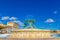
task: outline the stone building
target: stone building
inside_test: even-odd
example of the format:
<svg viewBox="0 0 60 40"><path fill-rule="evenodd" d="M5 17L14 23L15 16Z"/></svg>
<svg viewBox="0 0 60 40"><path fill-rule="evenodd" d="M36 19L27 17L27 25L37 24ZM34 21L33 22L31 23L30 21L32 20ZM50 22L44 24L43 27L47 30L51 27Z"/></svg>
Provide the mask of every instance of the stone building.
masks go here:
<svg viewBox="0 0 60 40"><path fill-rule="evenodd" d="M60 34L60 32L56 31L48 30L41 29L37 29L33 24L34 24L34 20L26 20L26 23L29 25L25 25L24 28L25 29L18 29L12 30L12 32L9 37L10 38L54 38L54 34Z"/></svg>
<svg viewBox="0 0 60 40"><path fill-rule="evenodd" d="M14 22L8 22L7 25L9 27L13 30L18 28L18 24Z"/></svg>
<svg viewBox="0 0 60 40"><path fill-rule="evenodd" d="M38 29L33 25L34 21L32 20L27 20L27 21L29 25L25 25L24 28L25 29L18 29L18 25L16 23L12 22L8 22L7 25L8 29L7 27L8 31L10 27L11 29L12 27L11 32L12 33L6 33L9 35L3 34L3 35L7 36L4 38L24 38L22 39L27 38L27 39L30 38L53 38L60 37L57 35L60 35L60 31L58 30L53 30L55 31L50 30ZM0 37L2 36L3 37L1 34Z"/></svg>

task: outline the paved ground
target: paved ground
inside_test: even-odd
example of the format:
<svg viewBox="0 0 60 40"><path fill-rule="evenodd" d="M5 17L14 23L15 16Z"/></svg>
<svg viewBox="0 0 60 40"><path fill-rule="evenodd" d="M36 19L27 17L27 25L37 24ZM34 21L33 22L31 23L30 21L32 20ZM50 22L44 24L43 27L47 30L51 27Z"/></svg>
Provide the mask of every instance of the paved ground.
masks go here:
<svg viewBox="0 0 60 40"><path fill-rule="evenodd" d="M9 39L0 39L1 40L60 40L60 39L54 38L45 38L41 39L43 38L35 39L25 39L13 38L14 39L11 38Z"/></svg>

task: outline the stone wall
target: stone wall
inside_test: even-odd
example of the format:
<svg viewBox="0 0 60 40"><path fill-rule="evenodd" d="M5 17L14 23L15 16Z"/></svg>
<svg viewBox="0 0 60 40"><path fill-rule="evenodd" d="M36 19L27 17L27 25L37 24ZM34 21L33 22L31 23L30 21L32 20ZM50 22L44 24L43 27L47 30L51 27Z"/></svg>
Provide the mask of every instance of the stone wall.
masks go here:
<svg viewBox="0 0 60 40"><path fill-rule="evenodd" d="M39 30L19 30L21 31L17 30L19 31L12 31L12 32L9 37L10 38L51 38L51 36L49 35L51 35L50 31L47 31L43 30L45 31Z"/></svg>
<svg viewBox="0 0 60 40"><path fill-rule="evenodd" d="M58 39L56 38L37 38L31 39L27 39L15 38L8 38L6 39L0 39L1 40L60 40L58 37Z"/></svg>

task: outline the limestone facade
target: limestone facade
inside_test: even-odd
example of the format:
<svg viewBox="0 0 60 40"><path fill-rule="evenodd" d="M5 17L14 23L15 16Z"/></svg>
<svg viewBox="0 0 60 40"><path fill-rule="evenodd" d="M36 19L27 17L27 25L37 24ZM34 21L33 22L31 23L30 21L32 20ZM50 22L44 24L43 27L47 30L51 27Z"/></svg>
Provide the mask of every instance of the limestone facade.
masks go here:
<svg viewBox="0 0 60 40"><path fill-rule="evenodd" d="M12 32L9 37L10 38L51 38L50 34L51 36L50 30L44 30L32 29L18 29L20 30L16 30L12 31Z"/></svg>

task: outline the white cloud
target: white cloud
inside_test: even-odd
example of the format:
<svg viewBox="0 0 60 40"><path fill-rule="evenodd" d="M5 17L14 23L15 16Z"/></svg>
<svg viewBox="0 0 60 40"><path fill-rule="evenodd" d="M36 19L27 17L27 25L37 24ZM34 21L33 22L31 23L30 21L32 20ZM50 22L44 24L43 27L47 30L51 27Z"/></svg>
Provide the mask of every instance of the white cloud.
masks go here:
<svg viewBox="0 0 60 40"><path fill-rule="evenodd" d="M2 20L12 20L10 21L14 20L18 20L16 19L18 18L14 17L5 16L0 19Z"/></svg>
<svg viewBox="0 0 60 40"><path fill-rule="evenodd" d="M48 19L44 22L49 23L56 22L52 19L50 18Z"/></svg>
<svg viewBox="0 0 60 40"><path fill-rule="evenodd" d="M8 20L17 20L17 18L16 17L12 17Z"/></svg>
<svg viewBox="0 0 60 40"><path fill-rule="evenodd" d="M24 26L24 23L16 19L18 18L14 17L5 16L0 19L2 20L10 20L11 22L15 22L16 23L20 26ZM2 23L1 20L0 23Z"/></svg>
<svg viewBox="0 0 60 40"><path fill-rule="evenodd" d="M14 20L16 21L12 21L18 24L20 26L24 26L24 23L18 20Z"/></svg>
<svg viewBox="0 0 60 40"><path fill-rule="evenodd" d="M9 20L9 16L5 16L0 19L2 20Z"/></svg>

